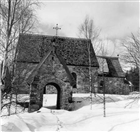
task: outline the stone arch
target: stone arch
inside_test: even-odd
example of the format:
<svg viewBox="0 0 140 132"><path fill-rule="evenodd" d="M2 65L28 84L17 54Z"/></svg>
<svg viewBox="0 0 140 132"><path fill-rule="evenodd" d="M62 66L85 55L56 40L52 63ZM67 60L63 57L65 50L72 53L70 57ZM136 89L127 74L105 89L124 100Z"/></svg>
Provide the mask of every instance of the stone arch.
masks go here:
<svg viewBox="0 0 140 132"><path fill-rule="evenodd" d="M51 85L54 86L57 89L57 102L56 102L56 109L60 109L60 106L61 106L61 99L62 99L62 90L59 85L53 82L51 82L46 84L46 87L47 85ZM45 87L43 89L45 89ZM44 91L44 90L43 90ZM43 93L44 93L44 92Z"/></svg>
<svg viewBox="0 0 140 132"><path fill-rule="evenodd" d="M46 84L46 85L43 89L43 94L51 94L55 93L56 95L57 87L56 85L52 83L50 83ZM49 88L49 89L48 90L48 88ZM52 91L49 91L50 90Z"/></svg>
<svg viewBox="0 0 140 132"><path fill-rule="evenodd" d="M65 83L61 82L57 79L50 79L44 78L41 82L39 88L40 86L41 92L42 90L41 95L41 100L43 103L43 98L44 88L46 85L50 85L54 86L57 90L57 98L56 109L61 109L63 104L62 105L63 100L62 102L63 98L63 95L62 97L63 93L63 88L65 85Z"/></svg>

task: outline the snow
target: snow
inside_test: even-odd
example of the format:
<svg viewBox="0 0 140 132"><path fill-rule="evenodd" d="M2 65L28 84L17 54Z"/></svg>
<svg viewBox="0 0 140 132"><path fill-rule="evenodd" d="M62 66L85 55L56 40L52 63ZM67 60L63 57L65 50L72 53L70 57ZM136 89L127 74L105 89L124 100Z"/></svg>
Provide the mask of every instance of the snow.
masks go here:
<svg viewBox="0 0 140 132"><path fill-rule="evenodd" d="M43 100L43 106L49 107L47 106L52 106L56 105L56 103L57 95L55 94L46 94L48 95L44 95Z"/></svg>
<svg viewBox="0 0 140 132"><path fill-rule="evenodd" d="M106 117L104 117L103 104L103 95L99 94L95 96L93 95L92 101L93 103L91 107L90 102L89 94L74 94L74 101L76 102L71 105L72 111L60 110L51 109L47 108L49 105L55 105L56 103L56 95L54 94L52 95L45 95L43 101L44 107L42 107L39 111L31 113L20 113L15 115L7 116L2 117L1 121L2 129L3 132L9 132L13 131L14 132L19 131L17 132L22 132L29 131L27 132L56 131L109 131L134 131L132 132L140 131L139 124L139 107L140 103L139 100L139 96L138 94L128 95L106 95Z"/></svg>

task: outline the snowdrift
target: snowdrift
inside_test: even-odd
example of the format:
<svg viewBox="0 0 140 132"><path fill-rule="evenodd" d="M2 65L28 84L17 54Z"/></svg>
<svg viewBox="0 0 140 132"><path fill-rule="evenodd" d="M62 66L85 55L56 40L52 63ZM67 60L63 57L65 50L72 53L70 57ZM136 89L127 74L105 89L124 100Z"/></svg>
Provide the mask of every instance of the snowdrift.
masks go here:
<svg viewBox="0 0 140 132"><path fill-rule="evenodd" d="M26 131L30 132L47 131L134 131L140 131L139 124L139 96L137 95L122 96L118 95L106 95L106 117L104 117L103 104L103 95L97 95L95 98L93 95L92 102L92 106L90 105L90 101L89 94L75 94L74 97L74 103L71 105L72 111L50 109L46 108L41 108L39 111L31 113L22 113L14 115L2 117L1 121L2 131L5 132L12 132L10 131L16 132L16 131L20 132L24 132ZM52 96L56 96L52 94L51 99L53 99Z"/></svg>

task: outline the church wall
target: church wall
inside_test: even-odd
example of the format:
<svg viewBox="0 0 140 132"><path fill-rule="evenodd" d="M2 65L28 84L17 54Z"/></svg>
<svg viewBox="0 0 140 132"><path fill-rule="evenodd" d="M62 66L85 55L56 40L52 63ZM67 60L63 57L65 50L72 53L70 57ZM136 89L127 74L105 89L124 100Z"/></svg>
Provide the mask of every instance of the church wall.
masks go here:
<svg viewBox="0 0 140 132"><path fill-rule="evenodd" d="M90 91L90 87L89 89L90 84L89 79L89 67L79 66L68 66L71 73L73 72L76 73L77 77L77 82L76 80L77 86L77 88L73 88L73 91L77 93L89 93ZM92 78L92 88L93 86L93 85L96 81L97 83L97 67L93 67L91 68Z"/></svg>
<svg viewBox="0 0 140 132"><path fill-rule="evenodd" d="M105 77L105 92L108 94L129 94L130 90L128 84L125 84L123 80L123 78L108 77ZM99 93L103 93L103 86L102 88L100 84L103 79L103 77L97 77L99 78L98 83L99 81L99 87L98 91Z"/></svg>
<svg viewBox="0 0 140 132"><path fill-rule="evenodd" d="M80 93L84 93L89 92L89 69L88 67L80 66L68 66L69 69L72 74L72 72L76 73L77 77L77 82L76 80L77 86L77 88L74 88L74 92ZM18 68L16 68L20 71L18 71L20 74L20 78L15 81L19 83L16 83L16 84L19 89L20 92L23 93L29 93L29 86L26 86L28 85L24 83L24 81L26 77L30 72L37 64L35 64L29 63L31 64L25 63L18 63ZM55 75L61 80L62 80L66 82L68 81L68 79L62 65L55 63L57 64L53 64L56 65L54 69L56 71L57 71ZM96 82L97 82L97 67L93 67L91 68L92 74L92 84ZM47 68L45 65L42 68L42 75L45 74L46 69L48 69L47 71L47 72L51 72L51 69L50 70L49 67L52 68L50 67L52 66L47 65L50 66ZM50 94L54 92L55 91L50 91L46 93L50 93ZM53 89L48 88L48 89L53 90Z"/></svg>
<svg viewBox="0 0 140 132"><path fill-rule="evenodd" d="M44 88L46 84L53 83L57 84L59 87L60 88L56 90L59 90L61 92L60 95L60 109L67 109L68 111L70 104L69 100L71 97L71 89L72 91L70 84L70 82L67 76L67 74L63 66L59 61L57 57L55 56L50 55L49 57L41 67L38 72L37 76L39 76L39 81L38 86L40 90L38 91L41 91L41 97L42 98L43 98L43 88ZM42 99L41 99L41 103L42 101Z"/></svg>
<svg viewBox="0 0 140 132"><path fill-rule="evenodd" d="M16 73L20 75L18 76L17 76L14 82L14 86L17 87L18 87L18 93L22 93L31 94L31 106L30 110L31 112L37 110L37 108L41 107L41 103L43 99L43 88L49 83L55 83L58 85L59 85L61 93L60 100L60 109L69 109L70 104L69 100L71 99L71 93L72 87L70 86L70 82L68 78L67 74L63 66L59 61L57 57L55 56L50 55L40 68L35 78L38 78L36 82L35 80L35 85L32 86L32 91L30 91L30 87L27 85L26 80L28 76L35 67L38 64L26 63L17 63L16 67L17 66L18 67ZM34 104L34 102L39 102L36 104ZM34 96L35 95L37 96Z"/></svg>

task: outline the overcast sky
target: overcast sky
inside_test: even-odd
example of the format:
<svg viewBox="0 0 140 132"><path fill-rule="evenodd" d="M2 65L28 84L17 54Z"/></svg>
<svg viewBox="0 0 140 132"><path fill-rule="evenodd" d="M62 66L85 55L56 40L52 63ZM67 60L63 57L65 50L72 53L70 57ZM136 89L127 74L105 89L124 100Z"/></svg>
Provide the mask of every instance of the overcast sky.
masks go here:
<svg viewBox="0 0 140 132"><path fill-rule="evenodd" d="M77 37L78 35L78 28L79 26L83 21L86 15L89 15L90 18L94 20L95 26L101 28L101 32L100 37L103 38L107 38L105 37L112 38L123 38L128 35L132 32L136 33L138 31L139 21L139 3L134 1L128 2L124 1L118 2L112 0L112 2L108 2L104 0L99 2L93 0L91 1L79 1L81 2L76 1L76 2L72 1L68 1L68 2L64 1L56 0L58 1L38 0L42 2L41 6L37 11L37 16L39 21L39 25L38 30L42 34L55 35L55 31L53 29L54 26L58 23L61 28L60 32L59 30L59 35L62 36L73 37Z"/></svg>
<svg viewBox="0 0 140 132"><path fill-rule="evenodd" d="M43 3L41 5L36 11L37 17L39 21L37 28L39 34L51 35L55 35L55 30L53 30L53 28L57 23L61 29L58 33L60 35L58 36L74 37L78 37L78 29L79 25L83 22L86 15L89 15L90 18L94 20L94 22L95 26L101 29L101 32L99 37L104 41L106 46L105 46L108 51L110 56L116 56L122 52L122 48L120 42L122 41L119 41L126 38L126 37L131 35L131 32L135 34L137 34L139 25L139 7L140 5L138 0L128 0L130 1L122 0L116 0L118 1L113 0L109 1L105 0L99 1L101 0L95 1L96 0L87 1L89 0L84 1L76 0L70 1L50 0L52 1L44 0L38 0ZM107 41L105 40L108 39Z"/></svg>
<svg viewBox="0 0 140 132"><path fill-rule="evenodd" d="M105 0L101 0L103 1L97 0L98 1L92 0L82 0L84 1L76 0L71 1L69 0L64 0L66 1L58 0L39 0L37 1L41 2L40 7L36 9L36 13L38 21L38 25L37 23L36 28L37 29L36 33L47 35L55 35L55 30L53 30L53 27L58 23L61 29L58 34L60 35L58 36L74 37L78 37L78 29L79 25L83 22L86 15L89 15L90 18L94 20L94 22L95 26L101 29L100 38L101 40L102 38L105 43L106 48L108 51L110 56L116 56L122 52L122 48L120 44L120 40L124 39L128 36L130 36L131 32L135 34L138 32L138 28L140 23L139 18L140 18L139 13L139 9L140 5L138 0L109 0L111 1Z"/></svg>

